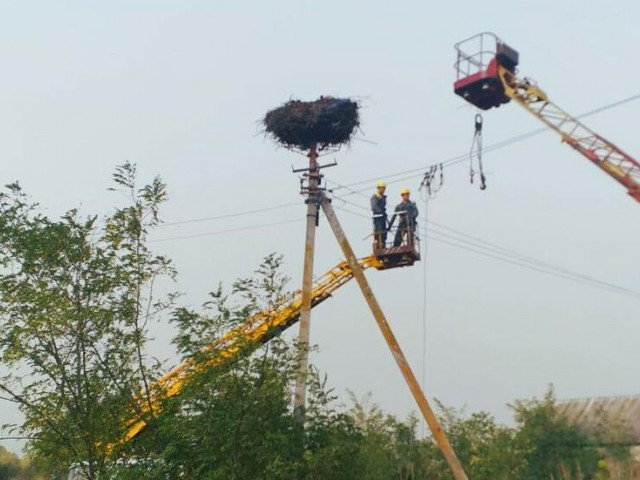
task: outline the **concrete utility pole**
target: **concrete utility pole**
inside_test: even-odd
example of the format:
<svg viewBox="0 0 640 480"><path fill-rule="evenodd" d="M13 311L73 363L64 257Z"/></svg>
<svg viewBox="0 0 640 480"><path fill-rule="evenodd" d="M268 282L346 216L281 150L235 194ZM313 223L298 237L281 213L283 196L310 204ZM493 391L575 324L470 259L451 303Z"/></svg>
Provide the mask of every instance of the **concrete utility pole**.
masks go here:
<svg viewBox="0 0 640 480"><path fill-rule="evenodd" d="M307 205L306 232L305 242L301 308L298 346L300 350L298 364L298 371L295 388L294 399L294 417L303 425L305 416L306 394L308 367L308 358L310 331L311 301L311 294L313 278L313 270L315 243L315 234L319 211L319 203L321 199L319 187L321 178L319 165L317 161L318 155L316 145L312 145L309 150L309 167L307 176L308 182L308 187L301 192L307 195L306 201Z"/></svg>
<svg viewBox="0 0 640 480"><path fill-rule="evenodd" d="M355 278L393 356L405 379L415 399L422 414L430 428L434 438L450 467L456 480L469 480L455 453L442 429L404 355L399 344L392 331L371 289L365 276L337 218L330 202L321 192L322 197L321 205L327 219L351 269Z"/></svg>

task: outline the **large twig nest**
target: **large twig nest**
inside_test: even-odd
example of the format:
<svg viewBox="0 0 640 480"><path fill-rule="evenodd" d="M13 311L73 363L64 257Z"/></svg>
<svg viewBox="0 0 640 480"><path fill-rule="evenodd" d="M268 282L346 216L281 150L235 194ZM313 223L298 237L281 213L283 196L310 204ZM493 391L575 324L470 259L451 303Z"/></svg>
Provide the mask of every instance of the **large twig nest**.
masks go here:
<svg viewBox="0 0 640 480"><path fill-rule="evenodd" d="M348 144L359 124L359 107L358 103L349 99L342 99L330 97L322 97L314 102L305 102L293 99L282 106L268 112L263 120L266 133L270 135L274 140L287 148L294 148L306 150L315 144L320 149Z"/></svg>

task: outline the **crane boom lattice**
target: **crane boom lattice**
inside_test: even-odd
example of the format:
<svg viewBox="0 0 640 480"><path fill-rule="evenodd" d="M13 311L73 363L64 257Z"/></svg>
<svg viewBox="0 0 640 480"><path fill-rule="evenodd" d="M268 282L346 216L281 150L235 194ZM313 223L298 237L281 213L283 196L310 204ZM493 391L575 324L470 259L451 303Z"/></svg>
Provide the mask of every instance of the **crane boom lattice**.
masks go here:
<svg viewBox="0 0 640 480"><path fill-rule="evenodd" d="M522 106L559 134L564 141L627 188L628 194L640 203L640 163L611 142L605 139L587 127L575 117L569 114L548 99L547 95L536 85L528 79L521 79L500 65L498 70L507 96Z"/></svg>

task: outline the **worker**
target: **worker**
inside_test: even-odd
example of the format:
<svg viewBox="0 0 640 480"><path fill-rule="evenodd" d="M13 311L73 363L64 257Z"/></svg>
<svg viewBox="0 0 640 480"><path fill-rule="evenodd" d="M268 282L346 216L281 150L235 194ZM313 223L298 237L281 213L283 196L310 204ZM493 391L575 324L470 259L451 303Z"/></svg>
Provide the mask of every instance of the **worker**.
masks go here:
<svg viewBox="0 0 640 480"><path fill-rule="evenodd" d="M376 191L370 200L373 217L374 239L374 244L379 248L385 248L387 233L387 215L386 210L387 198L385 194L386 186L385 182L381 181L377 183Z"/></svg>
<svg viewBox="0 0 640 480"><path fill-rule="evenodd" d="M394 214L389 224L389 228L392 227L396 217L399 217L399 221L393 245L396 247L402 245L405 234L409 235L416 231L417 227L418 210L416 204L410 200L410 190L405 188L401 190L401 196L402 200L395 208Z"/></svg>

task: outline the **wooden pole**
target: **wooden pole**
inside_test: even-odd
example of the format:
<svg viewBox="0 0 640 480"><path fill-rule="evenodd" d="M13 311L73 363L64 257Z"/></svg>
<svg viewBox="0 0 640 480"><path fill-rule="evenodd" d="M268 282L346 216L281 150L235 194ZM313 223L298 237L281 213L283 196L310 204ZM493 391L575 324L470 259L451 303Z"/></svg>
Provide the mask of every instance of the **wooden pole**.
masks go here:
<svg viewBox="0 0 640 480"><path fill-rule="evenodd" d="M294 417L303 425L305 416L306 394L308 367L308 357L310 333L311 297L312 290L316 224L318 216L318 205L319 199L318 190L320 178L317 160L318 154L314 144L309 151L309 161L308 184L306 230L302 290L300 321L298 341L299 354L298 369L294 394Z"/></svg>
<svg viewBox="0 0 640 480"><path fill-rule="evenodd" d="M368 305L390 349L393 356L405 379L416 401L421 412L430 428L436 442L449 465L456 480L469 480L428 402L399 345L374 295L329 201L326 197L323 197L321 204L328 221Z"/></svg>

